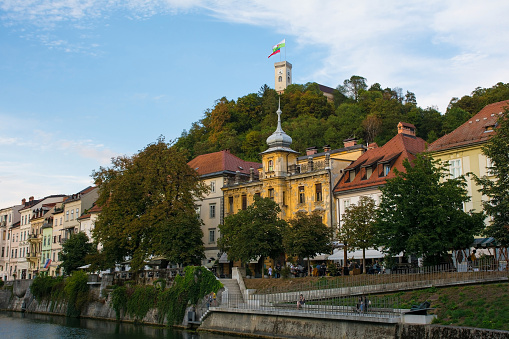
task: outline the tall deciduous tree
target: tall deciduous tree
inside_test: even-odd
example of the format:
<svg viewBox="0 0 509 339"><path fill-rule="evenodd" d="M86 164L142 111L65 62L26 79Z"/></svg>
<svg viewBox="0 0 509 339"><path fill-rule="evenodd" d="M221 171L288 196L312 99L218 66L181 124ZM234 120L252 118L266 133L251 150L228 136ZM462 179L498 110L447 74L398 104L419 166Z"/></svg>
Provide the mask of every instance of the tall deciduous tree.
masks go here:
<svg viewBox="0 0 509 339"><path fill-rule="evenodd" d="M367 89L366 78L359 76L354 75L349 79L344 80L343 85L338 85L337 89L346 96L349 97L355 101L358 101L359 96L360 92Z"/></svg>
<svg viewBox="0 0 509 339"><path fill-rule="evenodd" d="M89 240L88 236L85 233L81 232L80 233L74 234L66 241L62 244L61 261L60 267L64 270L65 274L69 275L72 272L78 269L78 267L86 265L85 257L93 252L93 247Z"/></svg>
<svg viewBox="0 0 509 339"><path fill-rule="evenodd" d="M102 211L96 223L93 235L96 241L102 243L107 265L123 261L127 258L131 258L131 268L135 270L143 267L145 259L152 255L165 257L173 263L192 264L198 263L203 256L201 222L196 213L194 201L206 191L196 171L188 166L185 153L160 137L155 143L150 144L143 150L131 157L119 157L112 160L113 167L101 168L92 174L96 183L101 188L97 204L102 207Z"/></svg>
<svg viewBox="0 0 509 339"><path fill-rule="evenodd" d="M375 225L376 205L374 200L370 197L362 196L360 199L358 204L353 204L348 207L342 217L343 222L339 231L339 238L351 249L363 249L363 271L366 272L365 253L366 249L374 246L375 242Z"/></svg>
<svg viewBox="0 0 509 339"><path fill-rule="evenodd" d="M423 256L426 264L438 264L446 254L448 250L466 248L472 244L474 235L479 234L484 226L482 213L464 212L463 205L471 198L467 195L466 184L464 178L448 179L449 173L446 167L442 166L438 160L433 160L429 155L419 154L411 164L407 159L404 163L406 172L400 172L395 169L396 177L387 181L386 185L380 189L383 194L377 215L377 243L385 248L388 253L394 255L402 252L419 256Z"/></svg>
<svg viewBox="0 0 509 339"><path fill-rule="evenodd" d="M330 253L332 250L332 243L333 229L323 224L321 216L316 212L308 214L304 212L298 212L295 218L289 221L289 226L285 230L283 238L283 243L286 254L292 256L296 256L303 259L313 257L321 253Z"/></svg>
<svg viewBox="0 0 509 339"><path fill-rule="evenodd" d="M488 197L489 200L483 202L483 207L487 215L491 216L491 222L485 231L485 235L493 237L504 247L509 247L509 111L507 110L498 118L498 125L496 132L482 149L484 154L491 159L492 165L488 168L491 178L486 176L481 178L475 177L476 182L481 186L480 192Z"/></svg>
<svg viewBox="0 0 509 339"><path fill-rule="evenodd" d="M254 203L245 209L240 211L235 214L227 216L224 220L224 224L219 226L221 237L218 241L218 245L221 251L226 252L230 260L240 260L246 263L260 256L265 257L277 258L283 252L282 237L286 222L278 217L281 208L271 199L254 196Z"/></svg>

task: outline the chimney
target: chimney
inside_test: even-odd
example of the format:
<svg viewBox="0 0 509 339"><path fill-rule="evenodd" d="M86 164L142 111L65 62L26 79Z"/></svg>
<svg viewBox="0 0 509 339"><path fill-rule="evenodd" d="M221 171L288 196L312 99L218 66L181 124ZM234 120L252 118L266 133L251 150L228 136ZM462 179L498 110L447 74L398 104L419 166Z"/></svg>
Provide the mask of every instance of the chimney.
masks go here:
<svg viewBox="0 0 509 339"><path fill-rule="evenodd" d="M32 196L31 197L30 195L29 200L31 203L34 199L34 197Z"/></svg>
<svg viewBox="0 0 509 339"><path fill-rule="evenodd" d="M376 142L375 142L368 144L368 145L367 149L369 150L371 149L378 148L378 146Z"/></svg>
<svg viewBox="0 0 509 339"><path fill-rule="evenodd" d="M351 139L347 139L343 140L344 146L345 148L355 146L357 144L357 140L354 138L349 138Z"/></svg>
<svg viewBox="0 0 509 339"><path fill-rule="evenodd" d="M26 204L26 200L24 197L21 202L22 202L22 205L25 205Z"/></svg>
<svg viewBox="0 0 509 339"><path fill-rule="evenodd" d="M310 147L306 149L306 155L313 155L317 153L317 147L315 146L311 147Z"/></svg>
<svg viewBox="0 0 509 339"><path fill-rule="evenodd" d="M330 152L331 148L329 145L325 145L324 147L323 145L323 151L326 153Z"/></svg>
<svg viewBox="0 0 509 339"><path fill-rule="evenodd" d="M254 168L252 167L250 167L250 176L249 180L251 183L254 179Z"/></svg>
<svg viewBox="0 0 509 339"><path fill-rule="evenodd" d="M401 122L399 122L397 126L398 130L398 134L402 134L401 133L406 135L415 136L415 131L416 129L414 125L409 123Z"/></svg>

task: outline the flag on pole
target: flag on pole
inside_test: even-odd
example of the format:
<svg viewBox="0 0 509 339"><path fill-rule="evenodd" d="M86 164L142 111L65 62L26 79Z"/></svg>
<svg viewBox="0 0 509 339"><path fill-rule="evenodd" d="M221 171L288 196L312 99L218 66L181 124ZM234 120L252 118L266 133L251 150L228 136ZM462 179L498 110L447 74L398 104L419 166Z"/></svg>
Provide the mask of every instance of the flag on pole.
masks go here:
<svg viewBox="0 0 509 339"><path fill-rule="evenodd" d="M280 53L280 49L283 47L285 47L285 39L284 39L279 43L277 44L272 47L272 54L270 54L268 58L269 58L274 55Z"/></svg>
<svg viewBox="0 0 509 339"><path fill-rule="evenodd" d="M277 49L281 49L279 48L285 47L285 40L284 38L281 42L274 46L273 47L273 51L275 51Z"/></svg>
<svg viewBox="0 0 509 339"><path fill-rule="evenodd" d="M44 268L48 268L49 267L51 263L51 259L47 259L46 264L45 262Z"/></svg>
<svg viewBox="0 0 509 339"><path fill-rule="evenodd" d="M274 52L267 57L269 58L274 55L280 53L280 49L277 49L273 51Z"/></svg>

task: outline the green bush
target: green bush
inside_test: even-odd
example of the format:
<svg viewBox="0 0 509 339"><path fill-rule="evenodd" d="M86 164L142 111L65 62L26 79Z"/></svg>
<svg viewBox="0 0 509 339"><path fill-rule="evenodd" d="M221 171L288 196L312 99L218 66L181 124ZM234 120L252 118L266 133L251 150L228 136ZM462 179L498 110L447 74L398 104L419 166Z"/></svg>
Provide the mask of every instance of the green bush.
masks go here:
<svg viewBox="0 0 509 339"><path fill-rule="evenodd" d="M88 277L86 273L82 271L74 271L70 277L68 277L64 289L67 297L68 303L67 312L67 316L72 317L79 317L81 313L83 306L87 303L88 299L88 292L89 288L87 283L88 281Z"/></svg>

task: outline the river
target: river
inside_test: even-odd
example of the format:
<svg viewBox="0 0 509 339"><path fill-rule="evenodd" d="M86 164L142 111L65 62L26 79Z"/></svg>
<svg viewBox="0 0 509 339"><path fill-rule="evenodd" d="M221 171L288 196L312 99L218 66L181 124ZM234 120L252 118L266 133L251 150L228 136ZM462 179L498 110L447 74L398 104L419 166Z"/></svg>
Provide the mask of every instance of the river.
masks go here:
<svg viewBox="0 0 509 339"><path fill-rule="evenodd" d="M170 339L229 339L235 337L203 333L198 333L171 329L162 327L105 321L89 319L78 319L59 316L46 315L27 313L23 314L18 312L0 312L0 338L3 339L59 339L63 338L68 339L137 339L165 338Z"/></svg>

